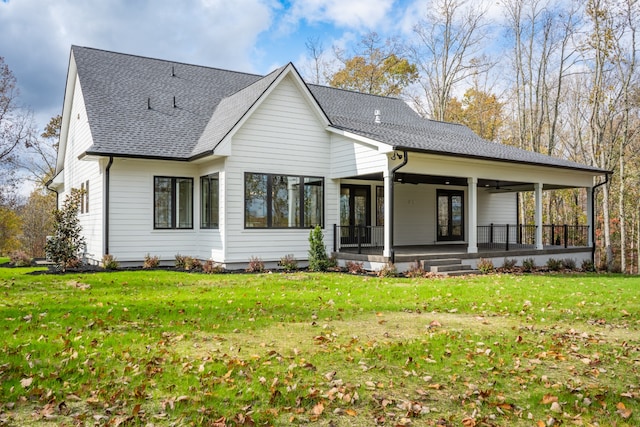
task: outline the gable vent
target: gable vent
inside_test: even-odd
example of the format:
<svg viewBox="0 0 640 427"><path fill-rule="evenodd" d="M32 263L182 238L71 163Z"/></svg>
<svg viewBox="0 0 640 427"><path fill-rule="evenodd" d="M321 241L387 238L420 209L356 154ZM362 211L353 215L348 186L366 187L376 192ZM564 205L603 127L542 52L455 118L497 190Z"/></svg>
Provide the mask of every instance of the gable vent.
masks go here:
<svg viewBox="0 0 640 427"><path fill-rule="evenodd" d="M374 109L374 121L376 124L380 124L381 122L381 114L380 110L376 109L375 111Z"/></svg>

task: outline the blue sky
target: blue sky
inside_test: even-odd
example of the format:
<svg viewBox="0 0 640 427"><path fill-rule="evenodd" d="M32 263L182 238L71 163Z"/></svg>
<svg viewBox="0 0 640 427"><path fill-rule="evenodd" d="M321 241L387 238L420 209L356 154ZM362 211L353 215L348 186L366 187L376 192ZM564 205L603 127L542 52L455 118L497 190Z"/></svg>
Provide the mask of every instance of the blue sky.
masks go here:
<svg viewBox="0 0 640 427"><path fill-rule="evenodd" d="M427 0L140 0L0 0L0 53L18 80L21 103L33 111L38 128L42 129L51 117L61 113L70 48L73 44L127 53L262 74L291 61L303 72L307 54L305 43L309 37L318 37L327 51L334 45L347 48L367 32L376 31L384 37L406 35L426 11Z"/></svg>

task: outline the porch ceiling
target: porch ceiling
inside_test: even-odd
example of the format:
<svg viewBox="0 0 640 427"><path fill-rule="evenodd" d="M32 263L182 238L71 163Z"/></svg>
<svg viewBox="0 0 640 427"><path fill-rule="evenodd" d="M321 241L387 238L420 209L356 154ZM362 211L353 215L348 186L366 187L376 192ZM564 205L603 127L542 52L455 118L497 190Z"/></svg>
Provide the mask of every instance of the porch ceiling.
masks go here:
<svg viewBox="0 0 640 427"><path fill-rule="evenodd" d="M448 186L446 185L457 186L467 186L467 177L442 176L422 174L406 173L395 173L395 182L406 184L426 184ZM519 192L534 191L534 184L530 183L513 181L504 181L492 179L478 179L478 189L482 188L489 192ZM348 179L383 181L383 176L381 172L372 174L351 177ZM545 184L543 189L548 190L566 188L572 188L555 185L549 185Z"/></svg>

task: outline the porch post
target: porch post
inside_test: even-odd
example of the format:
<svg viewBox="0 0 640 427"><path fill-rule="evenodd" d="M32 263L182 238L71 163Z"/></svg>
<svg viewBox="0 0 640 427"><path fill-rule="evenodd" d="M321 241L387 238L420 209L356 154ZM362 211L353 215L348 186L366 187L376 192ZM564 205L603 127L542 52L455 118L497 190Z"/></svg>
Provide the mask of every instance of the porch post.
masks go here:
<svg viewBox="0 0 640 427"><path fill-rule="evenodd" d="M535 213L536 235L536 250L543 250L543 230L542 203L542 195L543 183L534 183L535 199Z"/></svg>
<svg viewBox="0 0 640 427"><path fill-rule="evenodd" d="M591 247L594 245L593 238L594 232L593 234L594 227L593 220L594 214L593 216L594 211L593 200L593 187L589 187L585 190L587 190L587 211L586 213L587 217L588 233L587 231L588 239L588 246Z"/></svg>
<svg viewBox="0 0 640 427"><path fill-rule="evenodd" d="M477 185L478 181L477 177L468 177L468 225L468 253L478 253L477 240Z"/></svg>
<svg viewBox="0 0 640 427"><path fill-rule="evenodd" d="M392 248L393 242L391 241L392 237L391 227L393 227L392 220L393 222L392 208L393 200L391 186L393 185L392 178L393 174L386 170L384 174L384 240L383 257L392 257Z"/></svg>

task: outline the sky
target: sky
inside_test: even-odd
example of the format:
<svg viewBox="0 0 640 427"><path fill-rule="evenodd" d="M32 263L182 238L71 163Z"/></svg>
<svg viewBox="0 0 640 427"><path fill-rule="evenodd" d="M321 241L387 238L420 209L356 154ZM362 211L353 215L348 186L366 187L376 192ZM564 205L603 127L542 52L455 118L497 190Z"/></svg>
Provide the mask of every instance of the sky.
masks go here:
<svg viewBox="0 0 640 427"><path fill-rule="evenodd" d="M62 111L70 48L76 45L194 64L261 74L265 74L291 61L302 71L308 54L305 44L310 38L318 38L326 50L334 46L346 47L358 41L363 34L374 31L385 37L406 35L417 21L424 16L427 0L0 0L0 53L16 78L20 92L20 104L32 111L39 130L43 129L49 119Z"/></svg>

